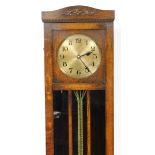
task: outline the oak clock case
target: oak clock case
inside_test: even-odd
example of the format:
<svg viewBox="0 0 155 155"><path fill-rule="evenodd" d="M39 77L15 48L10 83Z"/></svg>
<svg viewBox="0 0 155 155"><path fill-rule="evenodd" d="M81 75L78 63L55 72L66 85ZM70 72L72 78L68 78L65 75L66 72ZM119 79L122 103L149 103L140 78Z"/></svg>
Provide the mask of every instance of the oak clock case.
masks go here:
<svg viewBox="0 0 155 155"><path fill-rule="evenodd" d="M44 37L45 71L45 97L46 119L46 155L114 155L114 126L113 111L114 111L113 92L113 29L114 11L110 10L99 10L94 8L83 6L73 6L54 11L48 11L42 12L42 19L44 23Z"/></svg>

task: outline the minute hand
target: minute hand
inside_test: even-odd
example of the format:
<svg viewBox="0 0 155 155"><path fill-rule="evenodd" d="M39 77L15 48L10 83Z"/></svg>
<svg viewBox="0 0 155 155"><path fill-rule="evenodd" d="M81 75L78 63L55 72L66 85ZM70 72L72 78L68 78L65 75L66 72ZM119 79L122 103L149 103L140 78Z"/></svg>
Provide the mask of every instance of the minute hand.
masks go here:
<svg viewBox="0 0 155 155"><path fill-rule="evenodd" d="M89 51L87 52L82 55L79 56L82 57L86 55L87 56L89 56L92 52L93 51Z"/></svg>
<svg viewBox="0 0 155 155"><path fill-rule="evenodd" d="M79 59L83 64L89 71L92 75L92 73L91 70L90 70L86 64L85 64L81 58L81 56Z"/></svg>

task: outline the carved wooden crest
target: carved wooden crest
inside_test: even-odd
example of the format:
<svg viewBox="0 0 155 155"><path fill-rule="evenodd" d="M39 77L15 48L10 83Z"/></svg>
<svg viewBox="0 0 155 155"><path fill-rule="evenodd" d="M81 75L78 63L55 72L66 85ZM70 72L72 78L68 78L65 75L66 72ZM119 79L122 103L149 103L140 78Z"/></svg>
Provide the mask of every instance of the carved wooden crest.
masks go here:
<svg viewBox="0 0 155 155"><path fill-rule="evenodd" d="M62 14L65 16L76 16L89 15L93 15L97 12L94 10L92 10L88 9L90 10L86 9L82 9L84 10L76 8L73 8L65 10Z"/></svg>

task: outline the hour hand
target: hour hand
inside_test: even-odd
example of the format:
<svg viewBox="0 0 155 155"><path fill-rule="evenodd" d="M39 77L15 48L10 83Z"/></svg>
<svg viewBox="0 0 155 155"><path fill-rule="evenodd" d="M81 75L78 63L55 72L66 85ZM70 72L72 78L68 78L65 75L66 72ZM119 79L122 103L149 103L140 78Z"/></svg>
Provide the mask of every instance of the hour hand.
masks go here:
<svg viewBox="0 0 155 155"><path fill-rule="evenodd" d="M91 51L89 51L87 52L82 55L79 56L81 57L86 55L87 56L88 56L93 52Z"/></svg>

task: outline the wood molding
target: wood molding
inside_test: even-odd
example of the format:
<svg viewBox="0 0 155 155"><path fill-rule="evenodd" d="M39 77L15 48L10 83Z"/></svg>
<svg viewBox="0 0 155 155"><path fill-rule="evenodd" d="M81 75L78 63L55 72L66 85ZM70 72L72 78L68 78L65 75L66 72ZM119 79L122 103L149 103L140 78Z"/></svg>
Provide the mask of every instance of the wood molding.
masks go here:
<svg viewBox="0 0 155 155"><path fill-rule="evenodd" d="M67 83L53 83L53 88L52 86L53 90L104 90L105 88L105 84L103 83L96 83L92 84L91 82L91 84L85 83L80 83L82 84L78 83L69 83L71 84Z"/></svg>
<svg viewBox="0 0 155 155"><path fill-rule="evenodd" d="M66 23L71 22L75 23L84 22L98 22L109 21L113 21L114 19L114 11L112 10L101 10L90 7L84 6L70 6L72 7L68 7L61 9L53 11L43 11L42 14L42 21L45 23Z"/></svg>

